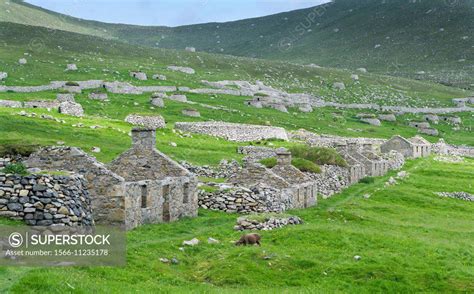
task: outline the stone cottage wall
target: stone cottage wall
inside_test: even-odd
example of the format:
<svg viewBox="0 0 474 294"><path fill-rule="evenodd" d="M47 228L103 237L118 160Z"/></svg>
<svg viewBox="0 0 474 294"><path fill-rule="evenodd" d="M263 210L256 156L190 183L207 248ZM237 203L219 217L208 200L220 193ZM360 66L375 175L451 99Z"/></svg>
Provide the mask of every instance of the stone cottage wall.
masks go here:
<svg viewBox="0 0 474 294"><path fill-rule="evenodd" d="M224 211L230 213L252 213L275 212L284 212L289 204L289 197L284 197L282 202L281 191L270 187L254 186L249 189L242 187L234 187L231 189L221 190L214 192L208 192L201 190L198 191L199 207L206 209Z"/></svg>
<svg viewBox="0 0 474 294"><path fill-rule="evenodd" d="M126 188L125 191L125 225L128 230L143 224L149 224L175 221L183 217L197 217L198 202L196 189L197 183L193 178L187 177L180 177L178 178L168 178L158 181L151 180L136 182L129 182L125 183Z"/></svg>
<svg viewBox="0 0 474 294"><path fill-rule="evenodd" d="M87 187L91 196L93 211L93 216L96 223L101 224L123 224L125 214L124 209L124 200L125 192L124 179L110 171L101 163L91 156L79 149L74 147L46 147L31 155L24 163L29 167L34 167L47 170L71 171L83 175L87 181Z"/></svg>
<svg viewBox="0 0 474 294"><path fill-rule="evenodd" d="M5 216L17 220L24 220L28 225L49 226L55 224L63 224L69 226L87 226L95 224L93 223L91 199L87 189L87 181L80 175L68 176L35 175L23 176L0 173L0 216Z"/></svg>

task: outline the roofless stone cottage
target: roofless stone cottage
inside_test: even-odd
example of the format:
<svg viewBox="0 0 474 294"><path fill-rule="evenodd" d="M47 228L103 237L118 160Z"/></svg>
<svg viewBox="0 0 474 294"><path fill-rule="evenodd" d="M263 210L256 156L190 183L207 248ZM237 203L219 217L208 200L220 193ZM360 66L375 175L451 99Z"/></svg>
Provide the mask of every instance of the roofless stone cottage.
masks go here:
<svg viewBox="0 0 474 294"><path fill-rule="evenodd" d="M92 204L92 214L96 224L124 225L126 229L132 229L143 224L175 221L183 217L193 217L197 216L198 201L197 196L197 180L191 173L155 148L156 140L156 129L142 128L133 128L132 133L132 147L123 153L108 165L99 162L94 158L78 148L72 147L50 147L44 148L31 155L26 164L30 167L35 167L45 170L51 170L68 171L81 174L86 178Z"/></svg>

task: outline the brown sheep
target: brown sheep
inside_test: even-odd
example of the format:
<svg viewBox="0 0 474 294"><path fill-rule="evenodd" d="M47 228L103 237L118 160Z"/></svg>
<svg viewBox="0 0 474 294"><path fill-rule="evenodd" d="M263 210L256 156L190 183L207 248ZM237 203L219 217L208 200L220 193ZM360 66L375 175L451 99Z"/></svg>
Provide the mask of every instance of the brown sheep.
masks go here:
<svg viewBox="0 0 474 294"><path fill-rule="evenodd" d="M235 243L236 246L243 245L253 245L258 244L256 245L261 246L260 242L261 238L262 237L258 234L254 233L250 234L248 234L242 235L240 239L236 242Z"/></svg>

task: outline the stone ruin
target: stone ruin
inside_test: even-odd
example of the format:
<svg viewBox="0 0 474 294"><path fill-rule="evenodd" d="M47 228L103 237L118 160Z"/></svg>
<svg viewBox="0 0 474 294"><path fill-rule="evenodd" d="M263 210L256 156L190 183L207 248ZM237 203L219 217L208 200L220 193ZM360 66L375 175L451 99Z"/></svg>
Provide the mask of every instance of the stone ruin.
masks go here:
<svg viewBox="0 0 474 294"><path fill-rule="evenodd" d="M425 116L425 121L415 121L409 122L409 126L417 128L419 133L434 136L438 136L439 134L438 130L434 128L432 128L429 122L432 119L437 122L432 114L428 116Z"/></svg>
<svg viewBox="0 0 474 294"><path fill-rule="evenodd" d="M469 97L467 98L458 98L452 99L452 102L458 107L466 107L466 104L474 104L474 97Z"/></svg>
<svg viewBox="0 0 474 294"><path fill-rule="evenodd" d="M156 80L160 80L165 81L167 80L167 77L165 75L159 74L154 74L152 77L152 79Z"/></svg>
<svg viewBox="0 0 474 294"><path fill-rule="evenodd" d="M84 116L84 111L80 103L70 102L67 101L65 102L60 103L59 108L59 113L60 113L77 117L81 117Z"/></svg>
<svg viewBox="0 0 474 294"><path fill-rule="evenodd" d="M209 121L207 122L178 122L175 124L175 128L182 131L187 132L203 134L223 138L230 141L244 142L268 139L275 139L288 140L288 137L284 128L255 125L242 124L222 122Z"/></svg>
<svg viewBox="0 0 474 294"><path fill-rule="evenodd" d="M354 142L349 142L346 144L337 145L337 149L351 167L351 182L356 182L362 178L366 176L372 176L372 177L385 175L388 172L390 165L388 161L382 158L374 152L372 144L366 143L368 144L359 145Z"/></svg>
<svg viewBox="0 0 474 294"><path fill-rule="evenodd" d="M429 156L431 153L431 143L419 136L414 137L409 139L406 139L400 136L396 135L384 143L380 147L382 153L388 153L393 150L398 152L402 154L407 158L416 158Z"/></svg>
<svg viewBox="0 0 474 294"><path fill-rule="evenodd" d="M156 129L165 127L165 121L163 117L158 115L154 116L145 116L134 114L129 114L125 119L125 121L131 124L136 126L140 126L148 128Z"/></svg>
<svg viewBox="0 0 474 294"><path fill-rule="evenodd" d="M75 99L74 94L57 94L56 99L59 103L66 102L70 102L74 103L75 101Z"/></svg>
<svg viewBox="0 0 474 294"><path fill-rule="evenodd" d="M224 210L228 212L281 212L289 209L310 207L317 204L317 187L314 181L296 168L291 165L291 153L283 149L277 149L277 164L274 168L269 169L262 165L254 162L250 162L243 168L238 170L230 176L229 181L234 187L235 191L228 195L220 195L218 191L216 195L210 195L205 193L201 193L200 198L200 205L212 209Z"/></svg>
<svg viewBox="0 0 474 294"><path fill-rule="evenodd" d="M147 76L146 73L145 73L138 71L133 71L129 73L130 77L136 78L136 79L144 81L145 80L147 80Z"/></svg>
<svg viewBox="0 0 474 294"><path fill-rule="evenodd" d="M93 218L96 224L124 225L126 229L132 229L142 224L166 222L174 221L183 217L193 217L197 215L197 206L196 179L191 173L162 153L155 149L156 139L156 131L152 129L132 129L132 136L133 143L131 149L125 152L108 165L104 165L78 148L72 147L50 147L44 148L32 154L24 163L29 167L39 168L43 170L53 170L73 172L84 176L87 181L87 187L91 201Z"/></svg>

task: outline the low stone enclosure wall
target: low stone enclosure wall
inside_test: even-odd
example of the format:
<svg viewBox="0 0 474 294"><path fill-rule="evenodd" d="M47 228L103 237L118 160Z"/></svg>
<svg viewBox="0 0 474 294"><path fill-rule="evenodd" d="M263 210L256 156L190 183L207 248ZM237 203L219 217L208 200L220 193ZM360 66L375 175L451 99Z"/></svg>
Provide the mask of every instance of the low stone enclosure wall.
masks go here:
<svg viewBox="0 0 474 294"><path fill-rule="evenodd" d="M271 107L281 111L287 112L287 107L297 107L303 112L309 112L318 107L329 107L353 109L368 109L398 113L427 114L443 114L461 112L474 112L474 107L466 106L466 103L456 103L457 107L424 108L418 107L396 106L386 106L375 104L347 104L332 102L328 102L319 97L303 93L290 93L267 86L258 80L254 85L247 81L220 81L216 82L202 81L204 84L213 88L186 89L180 91L185 92L207 94L220 94L253 97L254 99L247 102L249 105L257 107ZM124 94L142 94L148 92L175 92L179 89L175 86L135 86L127 82L95 80L76 81L79 86L67 86L65 81L54 81L47 85L33 86L0 86L0 92L5 92L10 91L22 93L29 93L56 90L64 90L73 93L79 93L83 90L90 89L104 88L111 93ZM177 67L171 66L167 69L182 71L186 73L193 73L194 69L183 67ZM454 99L455 100L471 101L472 98ZM228 86L236 86L239 90L232 89Z"/></svg>
<svg viewBox="0 0 474 294"><path fill-rule="evenodd" d="M87 181L81 176L76 175L68 176L33 175L23 176L0 173L0 216L4 216L16 220L23 220L29 225L48 226L52 225L85 226L89 226L94 224L92 213L91 199L87 189Z"/></svg>
<svg viewBox="0 0 474 294"><path fill-rule="evenodd" d="M275 139L288 140L288 138L285 129L276 127L231 123L213 121L211 122L178 122L175 124L175 128L182 131L203 134L220 137L230 141L244 142L261 140L266 139Z"/></svg>
<svg viewBox="0 0 474 294"><path fill-rule="evenodd" d="M255 213L274 212L278 213L283 212L289 209L300 208L304 208L316 205L316 197L312 199L304 198L308 193L302 191L313 191L315 197L316 191L316 186L312 183L305 183L296 190L294 188L276 189L266 185L258 185L248 188L243 187L238 185L214 192L208 192L200 190L198 196L200 208L224 211L230 213Z"/></svg>

